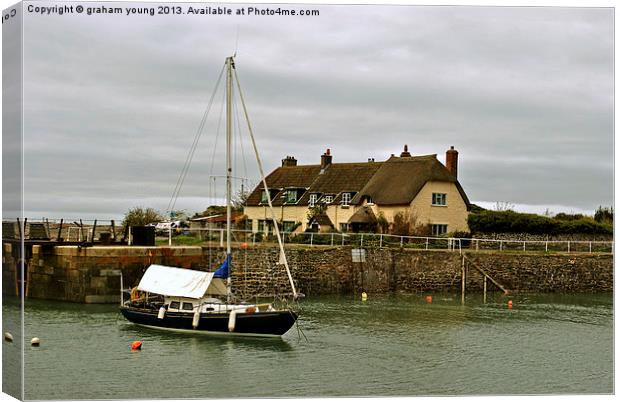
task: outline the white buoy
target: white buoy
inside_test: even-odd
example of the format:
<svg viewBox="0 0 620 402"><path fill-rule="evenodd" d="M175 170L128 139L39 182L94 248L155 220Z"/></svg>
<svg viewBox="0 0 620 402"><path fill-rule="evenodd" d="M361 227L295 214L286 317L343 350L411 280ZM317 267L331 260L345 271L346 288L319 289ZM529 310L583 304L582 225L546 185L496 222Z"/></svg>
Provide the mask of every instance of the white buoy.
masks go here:
<svg viewBox="0 0 620 402"><path fill-rule="evenodd" d="M367 294L366 292L362 292L361 296L361 300L364 301L368 300L367 299Z"/></svg>
<svg viewBox="0 0 620 402"><path fill-rule="evenodd" d="M31 345L34 346L40 346L40 339L37 337L35 337L31 339Z"/></svg>
<svg viewBox="0 0 620 402"><path fill-rule="evenodd" d="M7 332L5 332L4 335L4 339L9 342L13 342L13 337L11 333Z"/></svg>
<svg viewBox="0 0 620 402"><path fill-rule="evenodd" d="M197 328L199 323L200 317L200 311L198 308L194 314L193 318L192 325L194 328Z"/></svg>
<svg viewBox="0 0 620 402"><path fill-rule="evenodd" d="M166 309L164 306L161 306L158 313L158 319L163 319L165 315Z"/></svg>
<svg viewBox="0 0 620 402"><path fill-rule="evenodd" d="M233 310L230 312L228 326L229 332L233 332L235 328L236 322L236 310Z"/></svg>

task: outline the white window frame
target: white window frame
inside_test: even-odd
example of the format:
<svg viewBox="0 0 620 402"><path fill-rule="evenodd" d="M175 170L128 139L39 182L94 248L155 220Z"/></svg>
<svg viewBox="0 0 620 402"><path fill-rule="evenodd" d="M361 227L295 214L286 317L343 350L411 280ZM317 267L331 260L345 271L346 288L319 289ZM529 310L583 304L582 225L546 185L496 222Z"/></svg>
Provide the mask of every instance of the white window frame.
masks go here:
<svg viewBox="0 0 620 402"><path fill-rule="evenodd" d="M309 206L313 208L318 200L318 195L316 194L310 194L309 199Z"/></svg>
<svg viewBox="0 0 620 402"><path fill-rule="evenodd" d="M447 193L432 193L432 205L435 206L447 206Z"/></svg>
<svg viewBox="0 0 620 402"><path fill-rule="evenodd" d="M297 194L297 190L288 190L287 189L285 202L288 203L295 203L298 201Z"/></svg>
<svg viewBox="0 0 620 402"><path fill-rule="evenodd" d="M265 190L263 190L261 195L261 199L260 203L268 203L269 200L268 199L269 196L267 191Z"/></svg>
<svg viewBox="0 0 620 402"><path fill-rule="evenodd" d="M351 199L351 193L349 192L343 192L342 195L342 200L341 202L342 206L349 206Z"/></svg>
<svg viewBox="0 0 620 402"><path fill-rule="evenodd" d="M448 225L446 224L431 224L432 235L435 236L440 236L448 233ZM444 228L445 228L445 231L442 231L440 234L439 232Z"/></svg>
<svg viewBox="0 0 620 402"><path fill-rule="evenodd" d="M327 204L331 204L332 203L334 199L333 195L327 195L323 197L323 202Z"/></svg>

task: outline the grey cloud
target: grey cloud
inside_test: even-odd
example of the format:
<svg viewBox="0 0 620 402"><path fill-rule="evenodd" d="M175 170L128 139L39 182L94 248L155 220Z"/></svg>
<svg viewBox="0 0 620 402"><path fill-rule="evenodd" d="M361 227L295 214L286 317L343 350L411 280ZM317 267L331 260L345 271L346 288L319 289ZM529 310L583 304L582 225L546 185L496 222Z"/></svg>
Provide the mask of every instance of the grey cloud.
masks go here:
<svg viewBox="0 0 620 402"><path fill-rule="evenodd" d="M105 16L53 18L30 16L26 31L25 75L26 209L49 214L120 214L142 199L163 210L171 193L225 57L234 49L238 29L238 71L267 171L277 167L284 155L294 154L301 163L317 163L324 148L332 148L335 161L362 161L371 156L379 160L399 151L406 142L416 154L437 153L440 161L451 144L460 150L459 178L472 200L572 206L586 210L612 203L613 150L613 12L609 9L368 6L317 6L322 16L302 19L270 17L213 18L182 16L166 18ZM215 162L211 158L221 106L217 103L213 108L182 195L188 207L199 209L199 196L208 197L208 176L223 171L223 139L221 131ZM247 138L244 149L252 182L258 178ZM239 151L238 167L243 170Z"/></svg>

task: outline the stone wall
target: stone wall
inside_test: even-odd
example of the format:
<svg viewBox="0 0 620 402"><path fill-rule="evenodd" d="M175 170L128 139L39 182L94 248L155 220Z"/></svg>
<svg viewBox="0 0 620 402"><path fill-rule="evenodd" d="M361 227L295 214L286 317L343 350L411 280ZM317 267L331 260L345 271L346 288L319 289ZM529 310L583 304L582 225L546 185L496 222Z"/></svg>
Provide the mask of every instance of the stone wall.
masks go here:
<svg viewBox="0 0 620 402"><path fill-rule="evenodd" d="M28 258L27 297L88 303L117 303L119 299L121 272L125 288L136 285L146 267L153 263L214 271L225 257L222 249L194 247L91 247L65 246L49 247L33 246ZM298 290L308 296L328 294L349 294L355 292L383 293L398 292L410 293L436 291L460 292L462 258L459 253L442 250L382 249L366 249L366 263L353 263L349 247L313 247L294 246L287 249L288 260ZM478 266L511 291L558 292L588 292L611 291L613 284L613 256L609 254L586 254L486 252L467 251L465 255L467 271L467 292L482 291L483 277L473 266ZM256 246L246 249L235 249L233 279L235 293L243 297L257 295L268 296L290 292L287 275L282 267L276 265L279 256L277 248ZM3 294L16 295L16 270L17 260L5 244L3 256ZM489 281L489 290L494 288Z"/></svg>

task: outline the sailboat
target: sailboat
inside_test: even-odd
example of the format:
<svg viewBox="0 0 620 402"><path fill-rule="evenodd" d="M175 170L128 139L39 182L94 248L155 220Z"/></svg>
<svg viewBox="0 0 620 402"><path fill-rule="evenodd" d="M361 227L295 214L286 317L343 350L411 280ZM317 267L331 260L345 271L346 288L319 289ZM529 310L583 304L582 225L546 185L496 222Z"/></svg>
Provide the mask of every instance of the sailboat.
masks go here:
<svg viewBox="0 0 620 402"><path fill-rule="evenodd" d="M210 272L158 265L149 265L138 285L131 290L131 297L125 301L121 290L121 312L126 319L136 324L153 328L195 333L253 336L282 336L295 324L298 317L297 313L289 307L278 308L271 303L257 303L253 304L237 301L232 293L231 275L232 261L231 243L232 165L231 151L232 139L232 104L233 78L236 83L264 188L268 191L265 175L256 145L235 67L234 56L227 58L225 63L226 83L226 206L227 213L226 230L226 258L217 270ZM293 298L297 299L300 295L297 291L290 270L272 204L270 199L269 204L280 251L279 264L285 268L292 291Z"/></svg>

